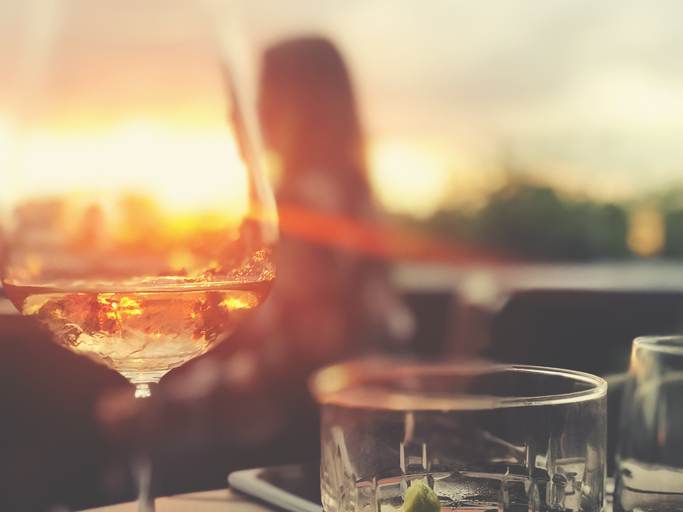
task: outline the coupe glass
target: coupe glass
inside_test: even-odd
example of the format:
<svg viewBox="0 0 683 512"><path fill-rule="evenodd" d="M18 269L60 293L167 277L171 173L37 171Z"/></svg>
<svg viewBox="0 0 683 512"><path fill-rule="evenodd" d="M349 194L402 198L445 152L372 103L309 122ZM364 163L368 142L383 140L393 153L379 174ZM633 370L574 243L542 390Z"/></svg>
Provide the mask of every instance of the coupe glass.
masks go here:
<svg viewBox="0 0 683 512"><path fill-rule="evenodd" d="M418 364L398 361L372 360L343 364L322 370L312 381L312 388L322 408L321 445L321 489L325 512L384 512L437 510L436 498L444 511L573 511L598 512L603 508L606 434L606 383L600 378L573 371L527 366L492 365L487 363L453 364ZM405 499L416 484L410 503Z"/></svg>
<svg viewBox="0 0 683 512"><path fill-rule="evenodd" d="M13 117L14 144L0 194L5 245L2 280L6 294L23 314L35 317L51 331L56 343L118 371L135 386L135 397L148 397L151 385L173 369L202 354L229 336L242 318L265 299L275 275L272 252L277 236L276 210L269 186L259 167L259 138L253 112L226 38L218 39L213 13L204 2L154 0L132 1L59 0L52 2L22 2L6 6L16 37Z"/></svg>
<svg viewBox="0 0 683 512"><path fill-rule="evenodd" d="M614 511L665 512L683 510L683 404L681 400L683 389L683 337L638 337L633 343L629 375L625 385L618 445L615 499Z"/></svg>

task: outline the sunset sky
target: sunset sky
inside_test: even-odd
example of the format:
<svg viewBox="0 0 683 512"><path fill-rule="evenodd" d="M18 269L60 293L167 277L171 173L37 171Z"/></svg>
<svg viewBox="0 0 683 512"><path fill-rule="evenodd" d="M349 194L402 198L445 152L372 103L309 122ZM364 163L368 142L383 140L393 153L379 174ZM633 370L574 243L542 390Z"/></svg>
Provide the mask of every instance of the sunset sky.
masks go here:
<svg viewBox="0 0 683 512"><path fill-rule="evenodd" d="M643 191L683 183L683 86L683 34L678 26L683 12L683 3L672 1L644 2L565 0L482 1L434 0L423 2L402 0L292 1L283 9L280 2L254 0L247 5L245 23L254 57L264 45L300 33L326 33L339 44L353 72L368 136L371 179L381 202L389 209L425 217L443 204L470 204L500 181L502 160L509 159L550 182L572 191L605 198L626 198ZM196 124L185 153L192 153L192 144L209 144L210 149L194 147L205 154L207 176L222 164L212 156L220 152L218 124L224 113L212 114L219 100L211 96L188 96L211 55L201 38L184 45L188 16L180 15L190 3L184 0L164 1L169 47L154 56L155 77L164 85L154 97L136 97L136 73L131 73L128 87L112 87L112 94L130 108L98 113L89 108L89 95L102 93L108 73L116 74L116 51L95 53L87 44L88 37L114 24L119 38L138 37L154 22L149 12L139 11L132 25L115 14L135 2L114 2L32 0L24 2L0 2L0 165L7 167L13 143L10 136L17 95L28 94L25 84L41 81L53 91L48 101L36 93L33 110L53 113L53 121L40 137L51 139L42 149L70 136L92 138L92 128L105 118L118 126L111 132L134 138L139 145L149 138L179 146L188 124ZM34 157L34 168L52 175L71 160L57 157L64 147ZM79 80L80 58L93 59L105 80L99 84ZM69 29L50 37L50 26L70 3ZM154 105L167 105L179 98L175 119L180 131ZM149 75L150 62L142 51L135 68ZM30 12L35 22L29 32L21 21ZM129 156L118 164L135 167L135 159ZM68 117L81 108L80 122ZM52 63L48 71L40 67L44 62Z"/></svg>

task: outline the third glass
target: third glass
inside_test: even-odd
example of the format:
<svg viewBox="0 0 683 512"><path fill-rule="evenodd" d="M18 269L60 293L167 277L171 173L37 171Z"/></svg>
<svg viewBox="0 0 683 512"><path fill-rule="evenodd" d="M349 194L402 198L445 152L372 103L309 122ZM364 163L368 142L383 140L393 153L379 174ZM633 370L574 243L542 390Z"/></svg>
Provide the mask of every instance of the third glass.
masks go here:
<svg viewBox="0 0 683 512"><path fill-rule="evenodd" d="M313 379L312 388L322 408L321 455L321 480L323 505L326 512L378 512L479 511L573 511L596 512L602 510L604 494L606 429L606 382L598 377L567 370L516 365L423 363L373 360L344 364L325 369Z"/></svg>

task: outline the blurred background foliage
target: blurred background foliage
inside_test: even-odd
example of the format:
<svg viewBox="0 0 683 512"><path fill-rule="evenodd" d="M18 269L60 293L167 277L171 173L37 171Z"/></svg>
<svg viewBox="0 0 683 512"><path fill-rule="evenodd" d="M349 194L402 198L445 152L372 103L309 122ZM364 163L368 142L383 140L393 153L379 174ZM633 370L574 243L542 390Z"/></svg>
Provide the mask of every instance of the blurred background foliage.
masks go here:
<svg viewBox="0 0 683 512"><path fill-rule="evenodd" d="M428 230L435 235L457 242L474 243L514 259L555 262L642 259L683 259L683 186L672 188L623 201L604 201L554 187L519 169L509 170L499 186L487 194L477 207L443 207L426 219L418 220L405 216L396 216L397 222Z"/></svg>

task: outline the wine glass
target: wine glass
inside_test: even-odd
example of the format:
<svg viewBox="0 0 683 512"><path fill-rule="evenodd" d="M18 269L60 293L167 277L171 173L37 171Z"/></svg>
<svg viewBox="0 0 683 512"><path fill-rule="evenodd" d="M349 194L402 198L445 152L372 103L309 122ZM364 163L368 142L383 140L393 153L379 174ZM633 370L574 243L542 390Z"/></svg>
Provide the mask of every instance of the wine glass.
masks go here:
<svg viewBox="0 0 683 512"><path fill-rule="evenodd" d="M55 343L118 371L134 385L136 398L150 397L150 385L158 382L167 372L203 354L230 335L243 317L265 300L274 277L273 248L277 238L277 216L272 194L259 162L259 136L252 109L230 55L230 44L218 39L210 9L202 2L151 0L142 3L125 0L59 0L48 5L32 1L10 10L19 32L12 117L14 140L10 169L0 196L5 247L1 280L7 295L22 314L35 317L52 332Z"/></svg>

